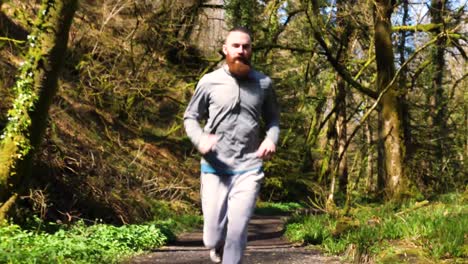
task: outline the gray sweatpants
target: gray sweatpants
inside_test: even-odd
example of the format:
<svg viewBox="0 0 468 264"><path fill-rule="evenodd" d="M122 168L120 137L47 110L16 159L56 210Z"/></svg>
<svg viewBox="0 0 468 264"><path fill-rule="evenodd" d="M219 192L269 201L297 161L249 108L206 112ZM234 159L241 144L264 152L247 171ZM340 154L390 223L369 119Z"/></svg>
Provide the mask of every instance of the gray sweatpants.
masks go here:
<svg viewBox="0 0 468 264"><path fill-rule="evenodd" d="M201 173L201 196L204 221L203 240L206 247L211 249L221 247L224 242L223 264L237 264L241 263L243 252L247 243L247 227L255 205L256 198L259 192L264 173L257 170L253 170L247 172L230 176L221 176L209 173Z"/></svg>

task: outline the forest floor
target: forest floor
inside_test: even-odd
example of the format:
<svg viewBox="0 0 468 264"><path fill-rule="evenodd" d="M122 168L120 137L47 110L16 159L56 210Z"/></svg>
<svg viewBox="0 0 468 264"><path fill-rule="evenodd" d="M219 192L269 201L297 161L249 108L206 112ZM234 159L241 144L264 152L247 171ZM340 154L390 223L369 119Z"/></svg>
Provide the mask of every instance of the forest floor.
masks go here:
<svg viewBox="0 0 468 264"><path fill-rule="evenodd" d="M255 215L250 222L249 229L248 245L244 255L243 264L299 264L322 263L342 263L338 257L324 256L320 251L299 245L295 245L289 242L283 237L285 216L263 216ZM161 248L156 249L149 254L141 255L131 259L125 263L132 264L147 264L154 263L177 264L196 264L211 263L209 259L209 251L203 246L201 230L193 232L181 234L174 243Z"/></svg>

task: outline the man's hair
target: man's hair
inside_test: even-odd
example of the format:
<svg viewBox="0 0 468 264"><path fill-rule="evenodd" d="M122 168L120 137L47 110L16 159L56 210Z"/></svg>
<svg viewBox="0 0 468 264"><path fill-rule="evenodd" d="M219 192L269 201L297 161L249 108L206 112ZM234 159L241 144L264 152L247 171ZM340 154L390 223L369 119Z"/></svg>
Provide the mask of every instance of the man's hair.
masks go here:
<svg viewBox="0 0 468 264"><path fill-rule="evenodd" d="M226 36L227 39L227 36L232 32L241 32L247 34L250 38L252 42L253 40L252 32L247 28L242 26L236 26L229 30L227 35ZM226 38L225 40L226 42Z"/></svg>

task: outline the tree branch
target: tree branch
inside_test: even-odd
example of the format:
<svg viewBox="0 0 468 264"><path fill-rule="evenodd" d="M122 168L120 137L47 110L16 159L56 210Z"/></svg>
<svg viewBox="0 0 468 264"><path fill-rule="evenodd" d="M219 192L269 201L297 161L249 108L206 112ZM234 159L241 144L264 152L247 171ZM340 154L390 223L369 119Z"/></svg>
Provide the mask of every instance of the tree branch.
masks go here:
<svg viewBox="0 0 468 264"><path fill-rule="evenodd" d="M306 16L313 31L314 37L320 45L324 51L327 59L340 76L348 83L353 87L362 93L374 99L378 98L378 94L377 92L362 85L354 79L346 68L341 64L338 61L332 54L330 49L323 38L322 33L317 28L308 11L306 8ZM319 15L314 13L314 17L315 16Z"/></svg>
<svg viewBox="0 0 468 264"><path fill-rule="evenodd" d="M343 79L347 82L352 86L362 93L374 99L378 98L378 93L373 90L363 86L352 77L348 70L334 58L329 48L323 39L320 33L314 29L314 36L316 40L317 40L324 51L327 59L333 67Z"/></svg>
<svg viewBox="0 0 468 264"><path fill-rule="evenodd" d="M18 40L6 37L0 37L0 41L7 41L19 44L25 43L26 42L22 40Z"/></svg>
<svg viewBox="0 0 468 264"><path fill-rule="evenodd" d="M224 5L222 4L204 4L200 5L200 8L205 8L220 9L224 9Z"/></svg>
<svg viewBox="0 0 468 264"><path fill-rule="evenodd" d="M436 30L440 30L440 27L441 29L443 25L442 23L438 24L434 24L430 23L432 24L422 24L411 26L410 25L396 26L392 27L392 31L395 32L435 32Z"/></svg>
<svg viewBox="0 0 468 264"><path fill-rule="evenodd" d="M258 45L253 47L254 49L254 50L273 49L280 49L287 50L295 52L309 53L314 51L313 49L309 49L305 48L297 47L286 46L278 44L265 44L263 45Z"/></svg>
<svg viewBox="0 0 468 264"><path fill-rule="evenodd" d="M8 213L10 209L15 203L18 196L17 192L16 194L15 192L9 199L2 204L0 206L0 224L4 221L6 220L7 213Z"/></svg>
<svg viewBox="0 0 468 264"><path fill-rule="evenodd" d="M462 77L456 80L455 81L452 87L452 92L450 96L450 99L454 99L453 98L455 94L455 89L464 79L468 77L468 73L465 73Z"/></svg>

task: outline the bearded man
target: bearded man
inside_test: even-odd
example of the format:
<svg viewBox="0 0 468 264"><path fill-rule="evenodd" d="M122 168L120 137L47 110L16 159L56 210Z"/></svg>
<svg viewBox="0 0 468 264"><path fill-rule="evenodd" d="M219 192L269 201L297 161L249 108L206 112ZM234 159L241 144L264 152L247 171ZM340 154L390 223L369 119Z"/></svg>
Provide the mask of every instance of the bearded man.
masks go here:
<svg viewBox="0 0 468 264"><path fill-rule="evenodd" d="M279 135L279 112L271 79L267 76L251 68L252 43L249 31L244 28L238 27L229 31L223 46L223 52L226 57L226 64L214 71L203 76L198 83L194 94L184 114L184 124L187 134L202 155L201 166L201 196L204 221L203 240L206 247L210 249L210 259L216 263L241 263L244 250L247 243L247 228L264 175L262 168L263 160L270 157L275 151ZM261 135L260 123L263 118L266 135ZM202 129L200 122L206 118L206 124Z"/></svg>

